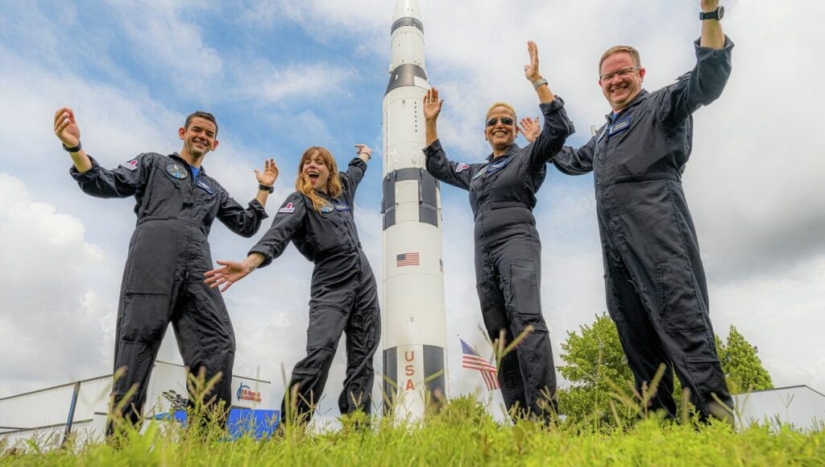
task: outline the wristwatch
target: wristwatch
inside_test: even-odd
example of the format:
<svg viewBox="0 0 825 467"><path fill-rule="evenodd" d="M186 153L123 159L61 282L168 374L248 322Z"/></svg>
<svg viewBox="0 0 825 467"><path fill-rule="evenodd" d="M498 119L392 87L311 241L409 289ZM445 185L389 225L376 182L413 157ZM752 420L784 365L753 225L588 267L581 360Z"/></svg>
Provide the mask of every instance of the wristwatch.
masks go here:
<svg viewBox="0 0 825 467"><path fill-rule="evenodd" d="M259 190L266 191L270 193L270 194L274 192L274 186L265 185L263 184L259 184Z"/></svg>
<svg viewBox="0 0 825 467"><path fill-rule="evenodd" d="M724 15L724 7L720 5L714 10L710 12L701 12L699 17L701 21L708 20L721 20Z"/></svg>

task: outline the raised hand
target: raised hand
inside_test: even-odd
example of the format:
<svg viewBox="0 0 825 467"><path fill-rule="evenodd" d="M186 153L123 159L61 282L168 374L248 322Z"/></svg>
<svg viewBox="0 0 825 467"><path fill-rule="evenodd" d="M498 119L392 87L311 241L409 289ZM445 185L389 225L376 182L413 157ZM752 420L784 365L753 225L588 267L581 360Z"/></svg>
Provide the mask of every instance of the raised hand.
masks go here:
<svg viewBox="0 0 825 467"><path fill-rule="evenodd" d="M541 131L541 127L539 124L539 118L532 119L528 117L520 119L520 128L522 133L527 141L531 143L538 137Z"/></svg>
<svg viewBox="0 0 825 467"><path fill-rule="evenodd" d="M54 117L54 132L64 145L68 147L76 147L80 141L80 131L75 119L72 109L64 107L57 110Z"/></svg>
<svg viewBox="0 0 825 467"><path fill-rule="evenodd" d="M543 77L541 76L539 70L539 62L537 46L534 41L527 41L527 47L530 59L530 63L524 66L525 76L531 83Z"/></svg>
<svg viewBox="0 0 825 467"><path fill-rule="evenodd" d="M255 168L255 175L258 182L260 184L268 186L273 186L279 175L279 171L273 159L268 159L270 160L265 160L265 165L264 170L265 171L261 172Z"/></svg>
<svg viewBox="0 0 825 467"><path fill-rule="evenodd" d="M442 108L443 100L439 100L439 95L437 89L433 87L428 90L423 98L423 106L424 116L426 121L433 121L437 119Z"/></svg>
<svg viewBox="0 0 825 467"><path fill-rule="evenodd" d="M368 146L364 144L355 144L354 146L356 149L357 156L361 158L365 162L371 159L372 149Z"/></svg>

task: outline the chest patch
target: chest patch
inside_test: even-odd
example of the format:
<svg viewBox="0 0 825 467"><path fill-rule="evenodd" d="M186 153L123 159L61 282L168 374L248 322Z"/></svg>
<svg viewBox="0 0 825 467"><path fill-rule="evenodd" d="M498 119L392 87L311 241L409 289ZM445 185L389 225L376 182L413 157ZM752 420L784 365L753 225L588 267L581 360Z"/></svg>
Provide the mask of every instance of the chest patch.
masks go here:
<svg viewBox="0 0 825 467"><path fill-rule="evenodd" d="M334 209L338 211L348 211L351 209L350 208L347 204L341 203L335 203L334 205Z"/></svg>
<svg viewBox="0 0 825 467"><path fill-rule="evenodd" d="M278 210L278 213L285 213L289 214L294 213L295 209L295 208L291 202L285 205Z"/></svg>
<svg viewBox="0 0 825 467"><path fill-rule="evenodd" d="M325 214L333 212L334 209L332 205L326 204L320 208L320 212Z"/></svg>
<svg viewBox="0 0 825 467"><path fill-rule="evenodd" d="M176 163L171 164L167 165L166 170L169 175L174 178L180 180L188 178L188 172L185 167L181 165Z"/></svg>
<svg viewBox="0 0 825 467"><path fill-rule="evenodd" d="M213 191L211 187L207 185L204 181L200 180L197 181L197 186L205 191L210 194L213 194Z"/></svg>
<svg viewBox="0 0 825 467"><path fill-rule="evenodd" d="M609 136L612 136L623 131L627 130L630 126L632 122L632 116L627 116L610 126L609 132Z"/></svg>

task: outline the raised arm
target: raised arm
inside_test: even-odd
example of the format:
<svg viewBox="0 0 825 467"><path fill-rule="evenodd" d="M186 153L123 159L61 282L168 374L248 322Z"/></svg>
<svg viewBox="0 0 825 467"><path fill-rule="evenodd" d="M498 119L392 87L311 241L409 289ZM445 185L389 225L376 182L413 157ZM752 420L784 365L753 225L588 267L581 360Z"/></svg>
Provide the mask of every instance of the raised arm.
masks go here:
<svg viewBox="0 0 825 467"><path fill-rule="evenodd" d="M529 165L531 171L541 167L560 151L567 137L576 131L566 114L563 101L555 96L549 88L547 80L543 78L539 71L539 62L537 45L532 41L528 41L528 51L530 58L530 63L525 66L525 76L532 84L540 100L540 107L544 120L543 128L535 137L532 145L529 149ZM530 136L536 133L534 128ZM522 120L522 127L526 122Z"/></svg>
<svg viewBox="0 0 825 467"><path fill-rule="evenodd" d="M82 174L86 172L92 168L92 162L83 149L80 142L80 131L75 118L74 111L66 106L57 110L54 117L54 132L63 144L63 148L68 151L77 171Z"/></svg>
<svg viewBox="0 0 825 467"><path fill-rule="evenodd" d="M528 41L527 45L530 62L529 64L524 66L525 73L525 77L530 81L537 93L540 103L547 103L552 101L556 98L548 85L548 81L542 77L539 71L539 62L537 46L534 41Z"/></svg>
<svg viewBox="0 0 825 467"><path fill-rule="evenodd" d="M695 43L696 64L693 70L679 78L676 83L664 89L659 98L657 113L661 122L668 127L676 126L701 107L711 104L722 94L731 72L732 41L723 34L720 21L713 19L704 19L702 23L702 35ZM715 10L718 6L718 0L701 0L700 6L704 12Z"/></svg>
<svg viewBox="0 0 825 467"><path fill-rule="evenodd" d="M425 142L427 146L429 146L438 139L437 128L437 119L443 106L443 100L439 100L439 94L437 89L433 87L428 90L423 98L423 109L425 121Z"/></svg>
<svg viewBox="0 0 825 467"><path fill-rule="evenodd" d="M261 205L261 206L265 206L269 195L274 191L274 184L279 174L279 171L273 159L265 160L264 172L261 172L256 169L254 171L257 180L259 184L259 189L256 198Z"/></svg>
<svg viewBox="0 0 825 467"><path fill-rule="evenodd" d="M700 46L718 50L723 48L725 44L725 38L720 21L715 19L707 19L702 21L701 35L700 42ZM719 0L700 0L700 7L703 13L709 13L715 11L719 6Z"/></svg>

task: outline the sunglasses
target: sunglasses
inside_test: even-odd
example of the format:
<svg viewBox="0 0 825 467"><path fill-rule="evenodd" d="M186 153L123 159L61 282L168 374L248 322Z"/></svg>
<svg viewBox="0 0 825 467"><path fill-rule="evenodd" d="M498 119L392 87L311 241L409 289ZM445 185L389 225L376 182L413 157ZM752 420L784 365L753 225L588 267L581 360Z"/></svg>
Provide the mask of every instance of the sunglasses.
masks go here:
<svg viewBox="0 0 825 467"><path fill-rule="evenodd" d="M495 117L487 121L486 126L488 127L492 127L496 125L501 121L502 125L509 126L514 124L514 119L508 117L504 117L500 118Z"/></svg>

